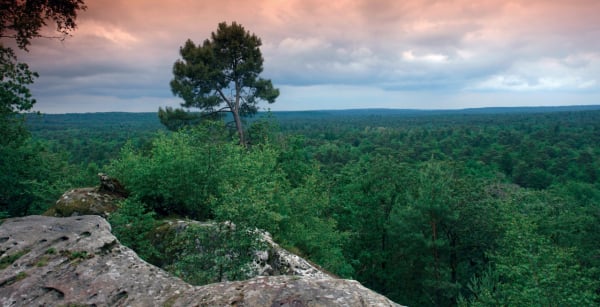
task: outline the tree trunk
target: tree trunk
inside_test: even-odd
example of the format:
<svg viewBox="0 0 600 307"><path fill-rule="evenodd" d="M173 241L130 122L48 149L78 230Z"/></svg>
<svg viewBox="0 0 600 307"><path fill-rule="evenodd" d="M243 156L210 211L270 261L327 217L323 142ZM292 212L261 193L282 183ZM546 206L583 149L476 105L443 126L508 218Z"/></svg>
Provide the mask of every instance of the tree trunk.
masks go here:
<svg viewBox="0 0 600 307"><path fill-rule="evenodd" d="M240 106L240 98L241 88L237 81L235 83L235 87L236 93L234 105L232 109L232 114L233 114L236 127L239 137L239 144L245 147L247 145L246 143L242 122L239 114Z"/></svg>
<svg viewBox="0 0 600 307"><path fill-rule="evenodd" d="M232 112L236 126L239 138L239 144L243 146L246 146L246 142L244 132L243 127L239 113L239 112L237 109Z"/></svg>

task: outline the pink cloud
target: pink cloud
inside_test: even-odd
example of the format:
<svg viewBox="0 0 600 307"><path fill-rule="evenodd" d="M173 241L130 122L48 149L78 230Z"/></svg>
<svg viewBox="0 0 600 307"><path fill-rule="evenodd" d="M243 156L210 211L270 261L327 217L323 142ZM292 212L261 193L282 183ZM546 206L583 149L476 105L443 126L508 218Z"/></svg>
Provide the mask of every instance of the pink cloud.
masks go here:
<svg viewBox="0 0 600 307"><path fill-rule="evenodd" d="M102 90L132 96L146 97L150 91L156 97L172 98L168 85L173 62L177 59L179 47L189 38L197 42L209 37L220 21L237 21L262 38L267 78L273 78L274 83L290 87L310 85L368 86L380 90L451 90L457 92L480 89L484 85L499 91L510 91L512 85L520 91L535 90L600 91L600 43L600 0L481 0L411 0L407 1L385 0L258 0L195 1L191 0L162 1L156 0L87 0L88 10L79 15L79 27L72 38L61 44L55 41L35 40L30 53L19 56L43 75L37 85L38 101L52 100L53 92L43 84L64 84L64 89L74 95L86 95L92 91L96 101ZM514 80L541 80L535 85L528 86ZM93 82L83 82L79 77L94 75ZM42 78L61 78L47 81Z"/></svg>

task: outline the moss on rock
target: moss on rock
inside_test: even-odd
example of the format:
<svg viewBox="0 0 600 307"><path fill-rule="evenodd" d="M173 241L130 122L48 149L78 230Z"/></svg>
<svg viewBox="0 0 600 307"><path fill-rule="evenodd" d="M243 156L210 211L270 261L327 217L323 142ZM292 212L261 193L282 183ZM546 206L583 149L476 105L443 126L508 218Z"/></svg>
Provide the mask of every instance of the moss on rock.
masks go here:
<svg viewBox="0 0 600 307"><path fill-rule="evenodd" d="M90 188L85 188L75 189L65 192L56 203L56 204L47 210L43 215L48 216L61 217L65 217L83 215L99 215L105 218L117 209L117 203L124 198L123 197L110 193L100 191L95 187Z"/></svg>

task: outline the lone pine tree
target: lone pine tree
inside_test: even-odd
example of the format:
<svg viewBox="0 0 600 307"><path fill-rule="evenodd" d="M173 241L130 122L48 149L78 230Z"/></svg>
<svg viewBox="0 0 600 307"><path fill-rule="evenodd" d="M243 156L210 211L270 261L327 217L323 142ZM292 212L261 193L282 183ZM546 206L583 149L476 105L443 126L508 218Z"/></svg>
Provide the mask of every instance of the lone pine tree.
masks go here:
<svg viewBox="0 0 600 307"><path fill-rule="evenodd" d="M258 111L257 103L262 100L272 104L279 95L279 90L275 88L270 80L259 77L263 70L263 58L259 48L262 44L260 38L244 29L243 26L234 22L230 25L222 21L218 26L217 31L212 33L210 38L197 45L189 39L185 43L180 49L181 58L174 63L173 70L174 77L170 84L173 94L183 99L182 107L200 109L199 117L205 117L217 115L224 113L231 113L241 145L246 143L245 133L241 117L254 114ZM168 122L172 120L176 120L183 114L180 110L164 109L160 108L159 113L162 122L169 127Z"/></svg>

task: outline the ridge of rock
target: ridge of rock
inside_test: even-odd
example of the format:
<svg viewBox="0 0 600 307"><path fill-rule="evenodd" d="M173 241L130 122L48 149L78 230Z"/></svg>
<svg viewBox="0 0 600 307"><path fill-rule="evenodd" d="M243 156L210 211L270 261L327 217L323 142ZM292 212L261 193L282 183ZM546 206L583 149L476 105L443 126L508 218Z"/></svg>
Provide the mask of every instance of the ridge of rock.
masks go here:
<svg viewBox="0 0 600 307"><path fill-rule="evenodd" d="M4 306L59 305L79 304L101 306L186 306L190 305L209 306L399 306L383 296L374 292L351 280L305 276L263 276L244 281L216 283L204 286L192 286L141 259L130 249L121 245L110 232L110 224L100 216L78 216L62 218L42 216L28 216L8 219L0 227L0 303Z"/></svg>
<svg viewBox="0 0 600 307"><path fill-rule="evenodd" d="M80 188L70 190L64 193L55 204L42 214L48 216L62 217L86 215L98 215L106 217L117 209L117 202L127 197L129 193L118 180L103 173L99 173L98 178L100 182L99 186L95 187Z"/></svg>
<svg viewBox="0 0 600 307"><path fill-rule="evenodd" d="M119 194L114 192L113 186L119 182L101 173L99 173L100 185L96 187L79 188L66 191L55 204L42 215L57 217L66 217L88 215L99 215L105 218L117 209L117 203L125 197L123 193ZM261 276L292 275L327 278L333 276L322 269L299 256L292 253L279 246L272 238L268 232L261 231L262 240L267 243L267 249L256 251L252 265L255 274L249 277ZM206 227L217 227L216 222L202 222L191 220L163 220L156 230L156 240L163 242L168 242L174 239L170 234L178 233L184 230L190 225L202 225Z"/></svg>

